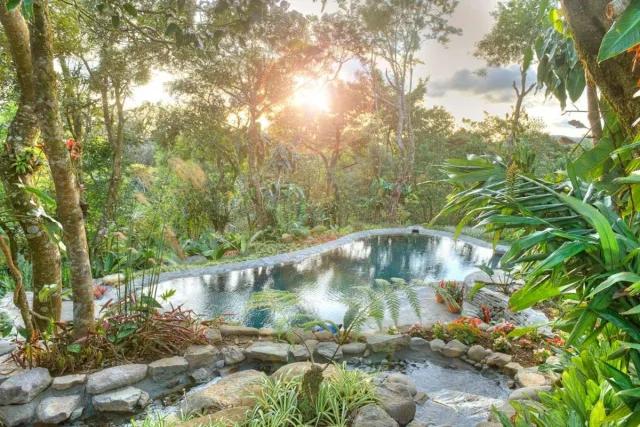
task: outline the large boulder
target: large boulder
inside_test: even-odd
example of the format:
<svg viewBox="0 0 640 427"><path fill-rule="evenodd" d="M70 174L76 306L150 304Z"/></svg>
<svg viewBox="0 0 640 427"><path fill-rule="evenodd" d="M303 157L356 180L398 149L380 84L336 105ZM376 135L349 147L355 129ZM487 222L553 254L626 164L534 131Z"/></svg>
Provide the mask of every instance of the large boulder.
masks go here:
<svg viewBox="0 0 640 427"><path fill-rule="evenodd" d="M27 403L31 401L51 384L52 380L48 370L44 368L34 368L19 373L10 377L0 384L0 405L20 404Z"/></svg>
<svg viewBox="0 0 640 427"><path fill-rule="evenodd" d="M407 335L402 335L398 334L396 335L374 335L367 337L367 344L369 349L374 353L391 353L405 347L409 346L410 342L410 337Z"/></svg>
<svg viewBox="0 0 640 427"><path fill-rule="evenodd" d="M221 325L220 328L221 335L224 337L231 336L258 336L260 331L256 328L236 325Z"/></svg>
<svg viewBox="0 0 640 427"><path fill-rule="evenodd" d="M0 425L7 427L11 427L28 425L32 425L31 422L34 417L38 403L37 399L25 404L0 406Z"/></svg>
<svg viewBox="0 0 640 427"><path fill-rule="evenodd" d="M297 377L301 377L311 368L312 364L311 362L297 362L282 366L276 372L271 375L272 378L286 382L290 381ZM323 377L326 379L334 377L338 372L334 364L330 364L323 372ZM325 366L323 365L317 364L317 366Z"/></svg>
<svg viewBox="0 0 640 427"><path fill-rule="evenodd" d="M545 376L539 373L529 370L521 369L516 373L515 378L516 383L521 387L534 387L547 385L547 380Z"/></svg>
<svg viewBox="0 0 640 427"><path fill-rule="evenodd" d="M246 406L241 407L234 407L221 410L212 414L194 418L184 422L179 423L176 427L199 427L213 425L223 427L234 427L247 418L247 414L253 408Z"/></svg>
<svg viewBox="0 0 640 427"><path fill-rule="evenodd" d="M146 376L148 368L145 364L129 364L108 368L103 370L89 375L86 388L87 392L91 394L100 394L112 390L126 386L131 385L143 380Z"/></svg>
<svg viewBox="0 0 640 427"><path fill-rule="evenodd" d="M480 345L475 344L471 346L468 350L467 355L468 358L475 362L482 362L490 353L491 355L491 350L487 349Z"/></svg>
<svg viewBox="0 0 640 427"><path fill-rule="evenodd" d="M243 352L241 348L237 346L232 345L225 347L221 350L224 360L225 366L229 366L234 365L240 363L246 359L246 357Z"/></svg>
<svg viewBox="0 0 640 427"><path fill-rule="evenodd" d="M358 356L362 355L365 351L367 347L365 343L355 342L351 343L348 343L341 346L343 355L348 356Z"/></svg>
<svg viewBox="0 0 640 427"><path fill-rule="evenodd" d="M430 347L428 341L420 337L412 337L410 341L410 345L409 346L411 350L418 351L425 351Z"/></svg>
<svg viewBox="0 0 640 427"><path fill-rule="evenodd" d="M385 382L383 385L376 388L376 394L379 400L380 406L396 421L401 425L406 425L415 417L416 409L416 404L411 393L405 384L390 382Z"/></svg>
<svg viewBox="0 0 640 427"><path fill-rule="evenodd" d="M215 347L211 345L190 345L184 353L184 358L186 359L191 370L203 367L207 367L215 365L218 361L222 360L222 356L219 350Z"/></svg>
<svg viewBox="0 0 640 427"><path fill-rule="evenodd" d="M231 407L246 406L252 406L255 402L255 393L259 391L263 381L267 378L264 373L254 370L245 370L227 376L216 382L203 386L195 392L188 393L181 405L182 412L187 415L205 410L214 411Z"/></svg>
<svg viewBox="0 0 640 427"><path fill-rule="evenodd" d="M436 352L442 352L442 351L446 345L446 344L442 339L436 338L429 342L429 344L431 351Z"/></svg>
<svg viewBox="0 0 640 427"><path fill-rule="evenodd" d="M387 375L384 381L387 383L395 383L404 385L413 397L417 394L417 388L415 383L409 376L399 373L391 373Z"/></svg>
<svg viewBox="0 0 640 427"><path fill-rule="evenodd" d="M397 427L400 425L379 406L375 404L370 404L358 409L358 410L352 424L352 427Z"/></svg>
<svg viewBox="0 0 640 427"><path fill-rule="evenodd" d="M117 390L93 396L92 402L95 409L100 412L132 413L144 408L150 403L150 396L144 391L136 387L128 386Z"/></svg>
<svg viewBox="0 0 640 427"><path fill-rule="evenodd" d="M187 371L189 364L186 358L178 356L161 359L148 364L149 374L154 381L160 382L169 380Z"/></svg>
<svg viewBox="0 0 640 427"><path fill-rule="evenodd" d="M82 395L69 395L65 396L49 397L42 400L37 409L37 421L46 424L57 424L70 419L72 415L79 416L82 411Z"/></svg>
<svg viewBox="0 0 640 427"><path fill-rule="evenodd" d="M486 361L487 365L498 368L502 368L506 365L512 361L512 356L504 353L496 352L487 356Z"/></svg>
<svg viewBox="0 0 640 427"><path fill-rule="evenodd" d="M289 358L289 349L290 345L286 343L279 343L260 341L252 344L252 345L245 349L245 354L249 359L267 362L286 363Z"/></svg>

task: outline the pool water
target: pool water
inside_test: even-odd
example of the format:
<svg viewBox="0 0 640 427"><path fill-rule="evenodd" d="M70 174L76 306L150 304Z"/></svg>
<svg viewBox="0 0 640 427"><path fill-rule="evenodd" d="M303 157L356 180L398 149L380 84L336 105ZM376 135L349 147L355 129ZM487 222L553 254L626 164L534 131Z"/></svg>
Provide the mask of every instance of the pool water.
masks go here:
<svg viewBox="0 0 640 427"><path fill-rule="evenodd" d="M357 240L334 249L308 258L301 262L233 271L221 274L173 279L159 284L159 294L170 289L177 291L170 301L173 306L180 305L208 318L222 315L249 326L261 327L270 325L273 316L264 311L249 311L245 308L252 293L268 289L286 290L296 293L300 302L297 309L314 317L341 323L347 307L339 300L352 294L354 285L371 285L377 277L388 280L394 277L430 281L445 279L461 280L473 270L477 264L490 262L493 250L444 237L408 234L376 236ZM450 318L442 306L433 302L433 291L427 287L419 291L425 317ZM410 310L401 310L402 323L416 321Z"/></svg>

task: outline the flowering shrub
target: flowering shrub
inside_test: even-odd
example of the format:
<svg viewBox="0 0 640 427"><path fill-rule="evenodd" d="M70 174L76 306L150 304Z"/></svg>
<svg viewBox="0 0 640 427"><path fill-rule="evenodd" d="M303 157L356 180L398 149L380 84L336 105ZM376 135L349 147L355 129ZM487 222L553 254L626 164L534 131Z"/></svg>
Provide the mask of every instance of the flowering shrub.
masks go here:
<svg viewBox="0 0 640 427"><path fill-rule="evenodd" d="M506 335L513 331L515 329L515 325L513 325L513 323L508 322L504 322L500 324L499 324L494 327L493 332L500 335Z"/></svg>
<svg viewBox="0 0 640 427"><path fill-rule="evenodd" d="M435 339L436 338L441 339L443 340L447 338L447 333L446 328L442 323L438 322L436 322L432 327L432 333Z"/></svg>
<svg viewBox="0 0 640 427"><path fill-rule="evenodd" d="M431 333L432 331L430 330L426 327L421 324L417 323L416 323L411 326L407 332L411 337L419 337L425 339L430 339Z"/></svg>
<svg viewBox="0 0 640 427"><path fill-rule="evenodd" d="M533 351L533 356L536 363L541 364L545 362L552 354L550 350L545 348L538 348Z"/></svg>
<svg viewBox="0 0 640 427"><path fill-rule="evenodd" d="M495 338L493 342L493 349L500 352L507 353L511 351L512 347L512 346L508 339L504 336L500 335Z"/></svg>
<svg viewBox="0 0 640 427"><path fill-rule="evenodd" d="M546 342L553 347L560 347L564 346L565 342L563 338L557 335L552 338L546 338Z"/></svg>
<svg viewBox="0 0 640 427"><path fill-rule="evenodd" d="M455 339L462 342L467 345L475 343L482 334L481 330L476 326L472 324L461 322L451 322L447 327L447 331L448 335Z"/></svg>

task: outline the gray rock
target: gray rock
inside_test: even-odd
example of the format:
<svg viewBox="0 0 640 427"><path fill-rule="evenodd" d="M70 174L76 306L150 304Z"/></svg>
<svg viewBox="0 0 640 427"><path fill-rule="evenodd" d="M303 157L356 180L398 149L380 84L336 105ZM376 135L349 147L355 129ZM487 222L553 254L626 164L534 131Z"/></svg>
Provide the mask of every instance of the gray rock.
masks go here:
<svg viewBox="0 0 640 427"><path fill-rule="evenodd" d="M333 342L321 342L316 345L315 351L315 356L322 360L330 361L333 360L341 360L343 357L343 349Z"/></svg>
<svg viewBox="0 0 640 427"><path fill-rule="evenodd" d="M414 395L414 403L415 401L417 405L423 405L429 398L429 397L426 393L419 391Z"/></svg>
<svg viewBox="0 0 640 427"><path fill-rule="evenodd" d="M111 286L115 287L119 286L125 282L125 275L122 273L115 273L103 277L99 279L98 280L99 284L107 286Z"/></svg>
<svg viewBox="0 0 640 427"><path fill-rule="evenodd" d="M353 343L349 343L342 345L342 351L345 356L357 356L361 355L365 352L366 348L366 343L354 342Z"/></svg>
<svg viewBox="0 0 640 427"><path fill-rule="evenodd" d="M409 346L410 338L408 335L401 335L375 335L367 337L367 345L371 352L376 353L390 353Z"/></svg>
<svg viewBox="0 0 640 427"><path fill-rule="evenodd" d="M213 366L217 362L223 358L219 350L215 347L211 345L193 345L188 347L184 355L184 357L187 361L189 365L189 369L196 369L202 367Z"/></svg>
<svg viewBox="0 0 640 427"><path fill-rule="evenodd" d="M416 405L410 392L404 384L390 382L386 382L383 386L377 387L376 392L381 407L396 421L401 425L406 425L415 417L416 409Z"/></svg>
<svg viewBox="0 0 640 427"><path fill-rule="evenodd" d="M522 369L517 372L515 376L515 380L517 384L521 387L531 387L542 386L547 385L547 380L545 376L539 373L532 371Z"/></svg>
<svg viewBox="0 0 640 427"><path fill-rule="evenodd" d="M202 264L207 262L208 260L205 256L201 255L192 255L187 257L181 262L184 264Z"/></svg>
<svg viewBox="0 0 640 427"><path fill-rule="evenodd" d="M441 352L444 348L446 344L443 340L437 338L435 339L434 339L429 342L430 348L433 352Z"/></svg>
<svg viewBox="0 0 640 427"><path fill-rule="evenodd" d="M406 427L428 427L428 425L424 422L416 420L414 420L408 424L407 425Z"/></svg>
<svg viewBox="0 0 640 427"><path fill-rule="evenodd" d="M218 381L200 387L196 390L187 394L181 405L181 411L186 415L207 410L214 412L225 408L243 406L252 406L255 402L255 395L261 388L262 384L267 377L264 373L254 370L245 370L227 376Z"/></svg>
<svg viewBox="0 0 640 427"><path fill-rule="evenodd" d="M258 336L260 331L256 328L249 327L236 325L221 325L220 328L221 335L225 337L228 336Z"/></svg>
<svg viewBox="0 0 640 427"><path fill-rule="evenodd" d="M39 405L36 412L38 422L46 424L58 424L71 418L73 414L78 408L82 409L82 395L69 395L67 396L49 397L42 400Z"/></svg>
<svg viewBox="0 0 640 427"><path fill-rule="evenodd" d="M539 394L541 392L547 392L551 390L551 386L535 386L531 387L525 387L514 390L509 396L508 400L529 400L540 401Z"/></svg>
<svg viewBox="0 0 640 427"><path fill-rule="evenodd" d="M0 356L13 352L14 349L15 351L16 346L15 344L6 340L0 340Z"/></svg>
<svg viewBox="0 0 640 427"><path fill-rule="evenodd" d="M481 361L490 354L491 354L491 350L486 349L483 347L479 345L472 345L469 349L467 353L467 357L475 362L483 362Z"/></svg>
<svg viewBox="0 0 640 427"><path fill-rule="evenodd" d="M503 367L512 361L512 356L510 355L498 352L495 352L487 356L486 363L489 366L501 368Z"/></svg>
<svg viewBox="0 0 640 427"><path fill-rule="evenodd" d="M506 418L511 418L516 413L515 409L511 406L509 402L505 402L500 406L496 406L497 411L502 413L508 417ZM496 415L492 411L489 417L489 421L492 422L498 422L499 420ZM528 401L523 401L526 402Z"/></svg>
<svg viewBox="0 0 640 427"><path fill-rule="evenodd" d="M147 372L147 365L141 364L129 364L108 368L103 370L89 375L86 389L89 394L98 394L133 384L143 380L146 376Z"/></svg>
<svg viewBox="0 0 640 427"><path fill-rule="evenodd" d="M412 397L417 394L417 390L416 385L412 379L408 376L400 373L392 373L387 376L385 381L388 382L400 384L404 385L410 393Z"/></svg>
<svg viewBox="0 0 640 427"><path fill-rule="evenodd" d="M36 410L38 403L36 399L28 403L17 405L0 406L0 425L8 427L13 427L21 425L32 425L31 422L35 415Z"/></svg>
<svg viewBox="0 0 640 427"><path fill-rule="evenodd" d="M289 356L292 360L296 362L305 361L310 359L310 353L304 345L299 344L293 345L289 348Z"/></svg>
<svg viewBox="0 0 640 427"><path fill-rule="evenodd" d="M259 341L252 344L252 345L245 349L245 354L249 359L267 362L274 362L285 363L288 361L290 344L284 343L279 343Z"/></svg>
<svg viewBox="0 0 640 427"><path fill-rule="evenodd" d="M478 427L502 427L502 424L500 423L488 421L484 421L484 422L479 423L475 426Z"/></svg>
<svg viewBox="0 0 640 427"><path fill-rule="evenodd" d="M79 385L82 385L86 382L87 376L86 374L77 374L73 375L68 375L54 378L51 387L55 390L61 391L66 390Z"/></svg>
<svg viewBox="0 0 640 427"><path fill-rule="evenodd" d="M209 342L214 343L218 343L222 341L222 336L220 330L216 328L206 328L204 332L205 337Z"/></svg>
<svg viewBox="0 0 640 427"><path fill-rule="evenodd" d="M196 369L190 373L190 376L196 384L202 384L207 382L215 376L215 372L211 368L203 368Z"/></svg>
<svg viewBox="0 0 640 427"><path fill-rule="evenodd" d="M92 402L95 409L100 412L108 412L131 413L144 408L150 403L149 395L144 391L135 387L128 386L117 390L93 396Z"/></svg>
<svg viewBox="0 0 640 427"><path fill-rule="evenodd" d="M523 368L519 363L515 362L510 362L505 365L504 365L502 369L504 373L512 377L514 377L518 372L519 371L523 369Z"/></svg>
<svg viewBox="0 0 640 427"><path fill-rule="evenodd" d="M175 356L173 357L165 358L153 362L148 365L149 374L154 381L159 382L166 381L187 371L189 364L185 357Z"/></svg>
<svg viewBox="0 0 640 427"><path fill-rule="evenodd" d="M10 377L0 384L0 404L4 405L28 403L48 387L51 383L52 379L47 369L43 368L34 368L19 373Z"/></svg>
<svg viewBox="0 0 640 427"><path fill-rule="evenodd" d="M441 351L444 356L455 358L460 357L466 354L469 347L459 341L455 339L450 341L449 341Z"/></svg>
<svg viewBox="0 0 640 427"><path fill-rule="evenodd" d="M410 345L409 346L411 350L418 351L425 351L428 347L429 349L429 342L422 338L418 337L412 337L410 341Z"/></svg>
<svg viewBox="0 0 640 427"><path fill-rule="evenodd" d="M223 356L225 365L228 366L234 365L240 363L245 360L245 356L242 350L238 346L231 346L223 347L221 351Z"/></svg>
<svg viewBox="0 0 640 427"><path fill-rule="evenodd" d="M363 407L358 410L352 424L352 427L397 427L400 425L384 411L380 406L374 404L370 404Z"/></svg>

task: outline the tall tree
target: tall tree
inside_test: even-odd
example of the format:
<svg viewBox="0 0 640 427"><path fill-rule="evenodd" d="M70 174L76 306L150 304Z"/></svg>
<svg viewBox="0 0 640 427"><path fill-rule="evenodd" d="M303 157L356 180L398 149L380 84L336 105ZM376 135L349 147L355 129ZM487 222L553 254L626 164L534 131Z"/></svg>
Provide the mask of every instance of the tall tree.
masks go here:
<svg viewBox="0 0 640 427"><path fill-rule="evenodd" d="M33 0L33 15L30 25L30 40L34 82L36 111L45 153L48 161L56 192L57 213L63 228L63 236L69 258L74 307L74 334L80 338L94 329L93 286L84 218L80 202L80 193L73 170L70 155L64 141L64 132L61 119L57 90L57 78L53 64L54 54L52 46L52 36L48 4L47 0Z"/></svg>
<svg viewBox="0 0 640 427"><path fill-rule="evenodd" d="M28 25L17 7L9 11L4 0L0 4L0 21L4 29L13 61L19 92L18 108L7 133L7 137L0 158L0 169L7 199L11 206L14 217L20 224L26 238L33 269L33 289L36 296L47 285L61 286L60 254L58 247L49 234L47 227L48 219L38 199L28 190L33 184L32 175L41 164L36 143L39 133L36 111L37 89L34 80ZM60 318L60 292L54 292L49 299L34 298L34 308L35 326L42 329L47 327L49 319L56 321Z"/></svg>
<svg viewBox="0 0 640 427"><path fill-rule="evenodd" d="M510 0L498 3L496 10L492 12L495 22L489 33L477 44L475 55L485 59L490 66L508 66L515 63L519 65L520 77L518 81L513 80L513 86L516 96L516 100L513 111L510 138L510 143L514 143L520 131L520 121L524 98L535 88L535 83L528 84L527 77L533 56L533 45L539 35L541 23L546 11L542 1L537 0Z"/></svg>
<svg viewBox="0 0 640 427"><path fill-rule="evenodd" d="M360 13L373 55L370 59L371 67L382 66L387 83L393 91L395 100L381 96L380 101L393 105L397 114L395 132L396 147L398 154L395 187L390 208L392 219L396 215L404 187L412 182L415 159L415 135L411 119L413 106L409 102L409 94L414 90L416 83L414 76L414 69L419 62L417 55L423 40L435 40L445 43L450 35L460 32L448 24L448 19L458 5L456 0L367 0L360 6Z"/></svg>

